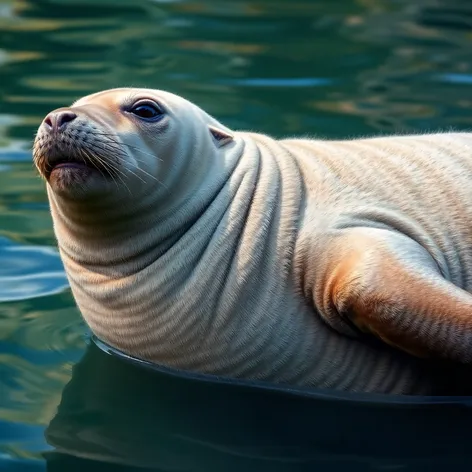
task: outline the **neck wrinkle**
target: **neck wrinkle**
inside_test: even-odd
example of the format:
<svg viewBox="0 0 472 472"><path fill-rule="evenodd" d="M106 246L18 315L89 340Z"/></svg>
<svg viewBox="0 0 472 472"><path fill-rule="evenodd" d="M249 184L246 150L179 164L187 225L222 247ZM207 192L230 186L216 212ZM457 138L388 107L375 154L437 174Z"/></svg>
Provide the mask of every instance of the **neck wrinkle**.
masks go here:
<svg viewBox="0 0 472 472"><path fill-rule="evenodd" d="M69 201L59 197L49 191L51 211L59 247L66 263L68 259L88 270L118 277L129 275L140 270L149 264L152 257L158 257L167 251L205 212L226 184L237 167L244 148L244 141L238 140L230 151L220 155L209 152L206 160L199 158L201 172L202 161L207 170L205 179L193 185L194 189L183 179L176 193L178 197L165 206L159 195L163 192L141 193L139 206L125 196L117 201L109 197L93 204ZM185 174L188 178L192 175L191 170Z"/></svg>
<svg viewBox="0 0 472 472"><path fill-rule="evenodd" d="M246 142L245 153L207 180L196 195L192 195L174 218L163 219L162 225L149 241L159 240L160 248L148 247L141 271L129 271L130 264L120 267L118 262L113 262L113 272L103 273L108 267L89 267L66 260L67 271L76 302L88 325L99 338L118 349L140 358L164 365L217 374L269 379L278 376L283 380L296 381L317 371L317 358L311 354L317 327L313 325L313 316L293 293L291 274L293 254L298 232L302 187L298 168L294 160L272 140L246 133L243 138ZM169 236L166 250L162 253L164 235ZM172 228L181 230L180 234L171 233ZM149 235L137 235L140 242Z"/></svg>

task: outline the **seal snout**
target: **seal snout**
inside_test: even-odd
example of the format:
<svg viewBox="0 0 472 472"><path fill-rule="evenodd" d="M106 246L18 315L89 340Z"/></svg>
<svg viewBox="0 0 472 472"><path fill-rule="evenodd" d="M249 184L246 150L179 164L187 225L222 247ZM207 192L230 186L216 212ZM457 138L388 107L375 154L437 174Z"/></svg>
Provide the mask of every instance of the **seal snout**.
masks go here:
<svg viewBox="0 0 472 472"><path fill-rule="evenodd" d="M90 139L89 135L91 130L87 125L85 121L80 119L77 113L68 108L60 108L49 113L44 119L39 128L34 145L34 159L38 169L44 177L49 180L53 171L59 168L63 168L76 169L89 167L91 163L84 152L84 146Z"/></svg>
<svg viewBox="0 0 472 472"><path fill-rule="evenodd" d="M110 130L104 128L103 124L93 118L93 111L73 108L59 108L49 113L43 120L39 128L34 142L33 153L34 162L41 175L55 187L70 188L79 184L83 186L87 180L91 177L107 180L120 172L118 168L118 161L123 159L124 153L117 138Z"/></svg>
<svg viewBox="0 0 472 472"><path fill-rule="evenodd" d="M61 131L71 122L77 118L77 114L72 111L68 109L59 109L48 114L43 121L44 126L49 129L50 132L57 132Z"/></svg>

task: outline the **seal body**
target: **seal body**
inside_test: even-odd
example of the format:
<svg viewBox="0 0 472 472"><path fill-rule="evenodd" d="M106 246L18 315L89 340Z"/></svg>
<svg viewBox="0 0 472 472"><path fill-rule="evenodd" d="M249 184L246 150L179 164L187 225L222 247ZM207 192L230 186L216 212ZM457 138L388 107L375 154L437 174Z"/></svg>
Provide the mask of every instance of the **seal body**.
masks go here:
<svg viewBox="0 0 472 472"><path fill-rule="evenodd" d="M70 107L50 113L39 129L34 148L34 161L45 179L59 249L76 302L88 325L99 338L128 354L160 364L213 374L346 390L392 393L432 393L420 358L438 358L462 364L472 363L472 234L469 226L472 219L472 133L450 133L329 141L314 139L274 139L257 133L233 132L184 98L160 91L141 89L115 89L85 97Z"/></svg>

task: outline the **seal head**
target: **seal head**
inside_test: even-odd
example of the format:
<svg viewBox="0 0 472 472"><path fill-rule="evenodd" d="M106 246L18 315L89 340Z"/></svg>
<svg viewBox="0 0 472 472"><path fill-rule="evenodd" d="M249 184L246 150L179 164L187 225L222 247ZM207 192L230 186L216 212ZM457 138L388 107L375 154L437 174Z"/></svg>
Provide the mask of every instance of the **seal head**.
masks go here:
<svg viewBox="0 0 472 472"><path fill-rule="evenodd" d="M46 116L39 128L34 144L33 153L34 161L41 175L45 178L53 192L62 197L73 199L86 199L112 192L122 192L125 186L129 193L138 193L150 183L161 183L165 188L182 167L189 167L187 160L192 158L192 146L187 145L197 134L196 127L206 121L207 130L206 145L216 148L229 144L233 139L232 133L196 106L176 95L148 89L115 89L111 91L94 94L75 102L71 107L54 110Z"/></svg>

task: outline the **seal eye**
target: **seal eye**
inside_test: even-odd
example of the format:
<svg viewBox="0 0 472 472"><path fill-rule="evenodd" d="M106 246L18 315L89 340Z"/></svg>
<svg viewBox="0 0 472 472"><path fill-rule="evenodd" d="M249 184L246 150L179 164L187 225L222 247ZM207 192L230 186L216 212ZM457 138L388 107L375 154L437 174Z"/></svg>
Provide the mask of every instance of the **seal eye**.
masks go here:
<svg viewBox="0 0 472 472"><path fill-rule="evenodd" d="M155 121L162 117L163 112L156 103L149 102L144 103L138 103L133 106L129 111L140 118L146 121Z"/></svg>

